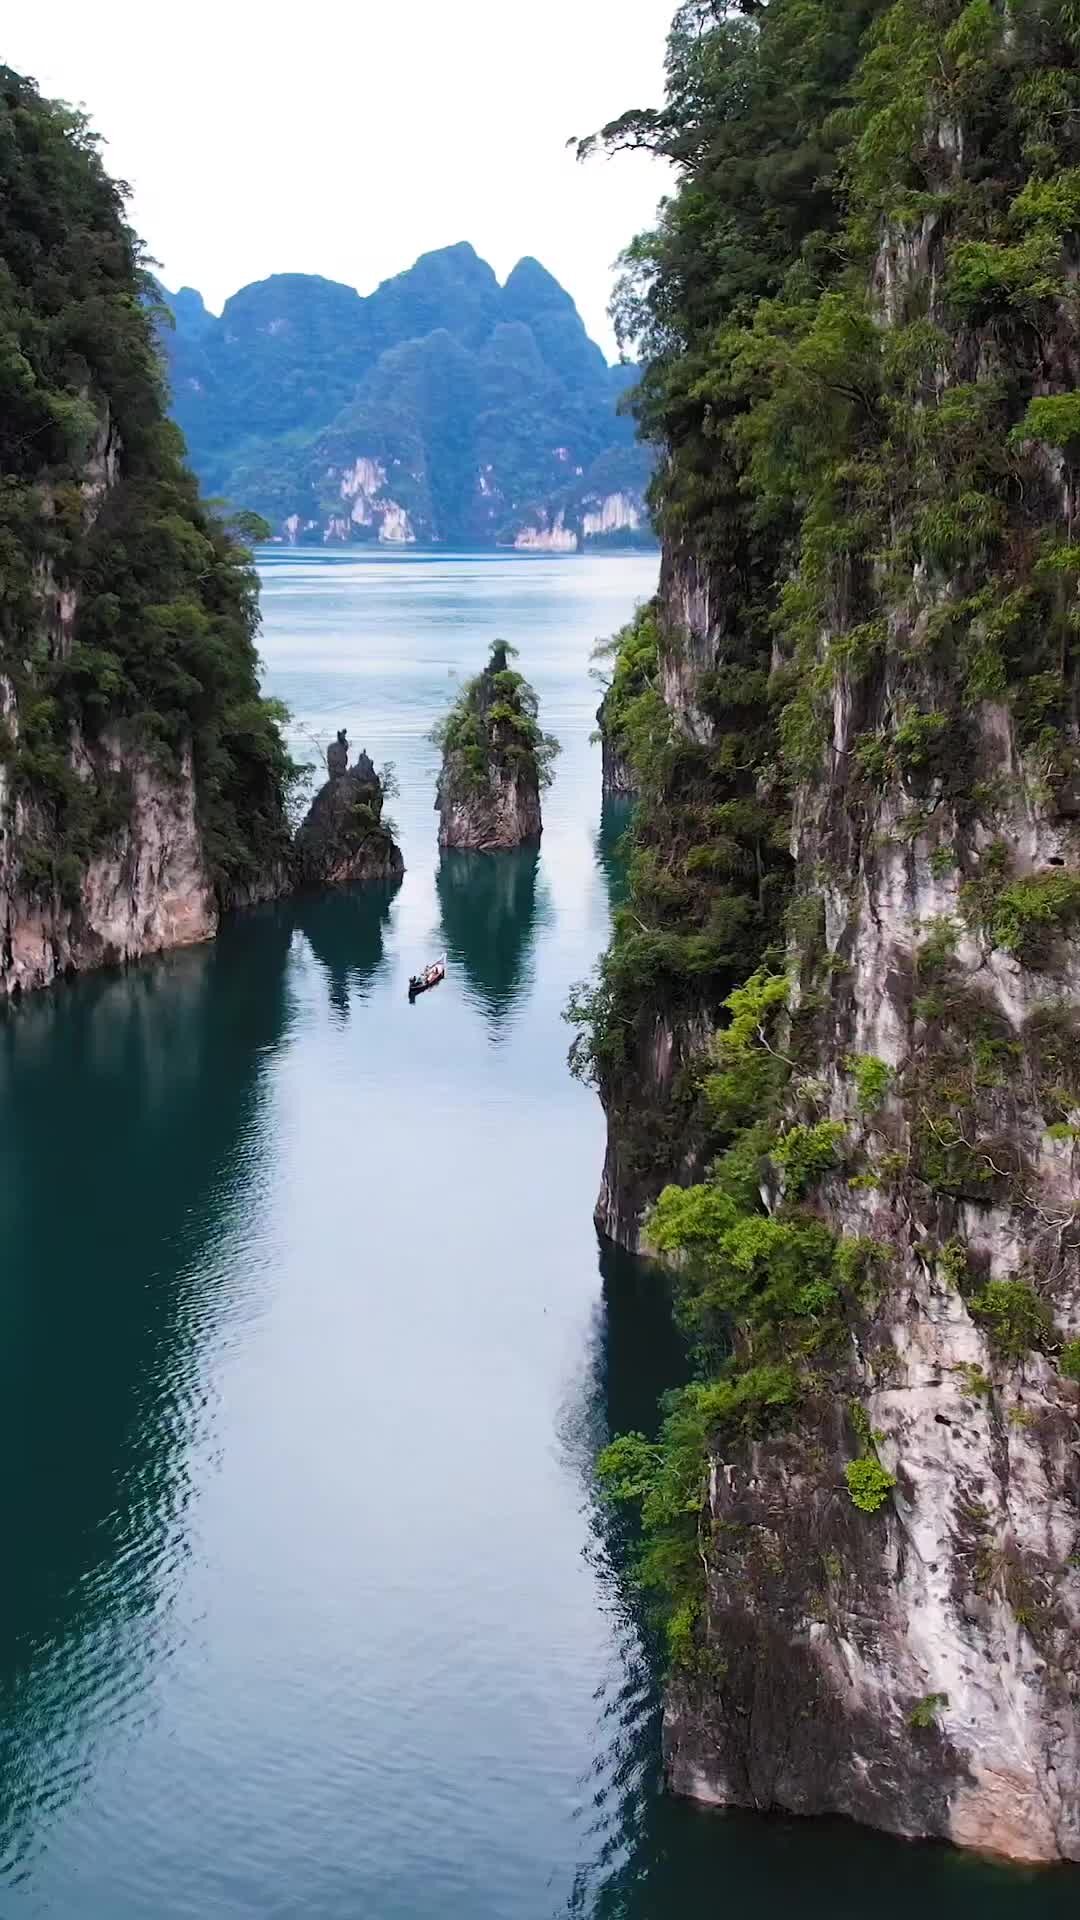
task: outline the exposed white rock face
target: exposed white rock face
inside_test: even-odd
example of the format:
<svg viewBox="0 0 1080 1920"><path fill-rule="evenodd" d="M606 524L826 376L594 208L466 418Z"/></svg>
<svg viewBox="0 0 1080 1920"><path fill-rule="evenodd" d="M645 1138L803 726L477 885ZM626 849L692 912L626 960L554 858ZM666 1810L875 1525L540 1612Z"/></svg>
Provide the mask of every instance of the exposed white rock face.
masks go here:
<svg viewBox="0 0 1080 1920"><path fill-rule="evenodd" d="M409 516L404 509L394 503L388 503L384 511L379 531L379 542L390 544L410 544L415 542L416 536L411 524Z"/></svg>
<svg viewBox="0 0 1080 1920"><path fill-rule="evenodd" d="M87 525L93 524L106 493L115 483L118 473L120 443L112 423L110 411L106 403L96 438L89 455L80 489L84 503L84 516Z"/></svg>
<svg viewBox="0 0 1080 1920"><path fill-rule="evenodd" d="M565 514L561 509L553 521L549 521L547 514L542 512L537 523L520 528L515 535L513 544L516 549L552 552L575 552L578 547L578 536L573 528L566 525Z"/></svg>
<svg viewBox="0 0 1080 1920"><path fill-rule="evenodd" d="M715 666L724 641L722 600L716 594L708 567L689 549L675 550L665 547L661 561L660 598L664 616L665 640L660 657L660 691L681 727L691 739L705 745L711 737L713 728L698 704L700 678Z"/></svg>
<svg viewBox="0 0 1080 1920"><path fill-rule="evenodd" d="M151 760L108 733L93 752L100 764L127 774L131 785L130 821L87 866L77 906L51 895L42 900L20 890L15 849L19 833L32 824L20 801L11 809L0 771L0 803L5 824L0 833L0 994L46 987L66 973L136 959L171 947L197 943L215 934L218 917L196 822L194 779L190 751L184 752L176 781L168 779ZM91 757L80 741L74 741L73 761L88 769ZM9 688L0 692L9 728L16 718Z"/></svg>
<svg viewBox="0 0 1080 1920"><path fill-rule="evenodd" d="M584 539L622 531L638 531L643 523L643 515L639 506L632 496L623 492L616 492L606 496L596 505L588 508L583 516L582 528Z"/></svg>
<svg viewBox="0 0 1080 1920"><path fill-rule="evenodd" d="M359 456L351 467L342 474L340 485L341 498L368 503L377 499L386 483L386 471L380 463L366 456Z"/></svg>
<svg viewBox="0 0 1080 1920"><path fill-rule="evenodd" d="M369 455L360 455L338 475L330 468L327 478L338 480L339 493L343 502L350 503L348 515L331 514L323 527L323 544L349 541L354 529L373 530L380 542L390 544L412 544L417 538L410 516L404 507L386 493L387 473L383 464ZM284 523L287 529L294 523L299 527L299 516L293 515Z"/></svg>

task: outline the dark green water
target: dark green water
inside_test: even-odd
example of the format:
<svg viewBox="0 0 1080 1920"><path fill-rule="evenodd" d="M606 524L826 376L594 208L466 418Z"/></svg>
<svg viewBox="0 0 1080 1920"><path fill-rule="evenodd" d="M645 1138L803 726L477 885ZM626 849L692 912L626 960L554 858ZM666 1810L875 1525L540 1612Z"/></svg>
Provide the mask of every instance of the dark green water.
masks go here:
<svg viewBox="0 0 1080 1920"><path fill-rule="evenodd" d="M596 1102L566 1077L562 1000L605 940L621 819L601 821L587 650L653 586L653 561L277 556L265 566L268 680L321 732L342 724L379 759L397 760L407 878L396 896L349 894L247 916L211 947L39 998L0 1020L0 1405L6 1465L0 1622L0 1916L103 1920L554 1920L567 1913L641 1920L798 1910L816 1916L996 1915L1048 1920L1076 1912L1078 1880L1017 1875L844 1828L700 1815L657 1794L657 1706L646 1646L618 1576L622 1542L593 1494L592 1455L610 1429L645 1424L679 1366L657 1280L627 1263L601 1263L590 1223L603 1142ZM437 862L428 727L458 672L478 664L496 632L515 640L564 748L541 856ZM421 958L445 948L449 981L410 1009L405 978Z"/></svg>

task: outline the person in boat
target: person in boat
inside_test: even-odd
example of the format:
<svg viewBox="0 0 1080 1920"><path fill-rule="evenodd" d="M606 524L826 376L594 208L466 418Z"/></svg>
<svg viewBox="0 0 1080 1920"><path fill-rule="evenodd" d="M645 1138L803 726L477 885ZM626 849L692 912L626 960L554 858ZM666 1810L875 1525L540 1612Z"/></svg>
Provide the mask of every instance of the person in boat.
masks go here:
<svg viewBox="0 0 1080 1920"><path fill-rule="evenodd" d="M346 729L339 729L336 739L329 748L326 755L328 772L331 779L341 778L348 770L349 747Z"/></svg>

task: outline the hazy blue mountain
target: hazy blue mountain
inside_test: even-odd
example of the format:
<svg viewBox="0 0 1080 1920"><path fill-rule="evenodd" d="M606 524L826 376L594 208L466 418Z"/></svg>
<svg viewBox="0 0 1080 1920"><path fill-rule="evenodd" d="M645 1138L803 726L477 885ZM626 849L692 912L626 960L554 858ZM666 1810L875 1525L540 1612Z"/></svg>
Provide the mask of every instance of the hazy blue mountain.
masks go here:
<svg viewBox="0 0 1080 1920"><path fill-rule="evenodd" d="M618 401L635 376L632 368L608 366L564 288L533 258L520 260L504 285L468 243L431 252L363 298L355 290L317 276L281 274L239 290L215 319L193 288L161 293L175 324L163 329L176 417L185 434L193 464L206 491L265 515L282 538L323 542L360 540L504 543L566 549L591 543L650 540L643 495L651 465Z"/></svg>

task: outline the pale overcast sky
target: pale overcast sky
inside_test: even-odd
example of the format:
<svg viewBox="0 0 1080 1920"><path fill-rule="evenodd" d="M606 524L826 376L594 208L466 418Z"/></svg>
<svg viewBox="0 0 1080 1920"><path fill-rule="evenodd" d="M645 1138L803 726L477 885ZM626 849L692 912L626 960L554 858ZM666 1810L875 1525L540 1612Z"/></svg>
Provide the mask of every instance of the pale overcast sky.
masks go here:
<svg viewBox="0 0 1080 1920"><path fill-rule="evenodd" d="M664 41L676 0L352 0L310 7L288 0L188 0L166 8L142 0L41 0L7 7L0 59L35 78L45 93L82 104L106 141L105 164L134 188L130 214L171 287L195 285L215 310L238 287L276 271L316 272L368 291L428 249L469 239L502 278L526 252L539 258L573 294L594 337L614 356L606 314L614 258L636 230L650 223L666 179L660 164L635 154L578 165L564 144L633 106L660 102Z"/></svg>

